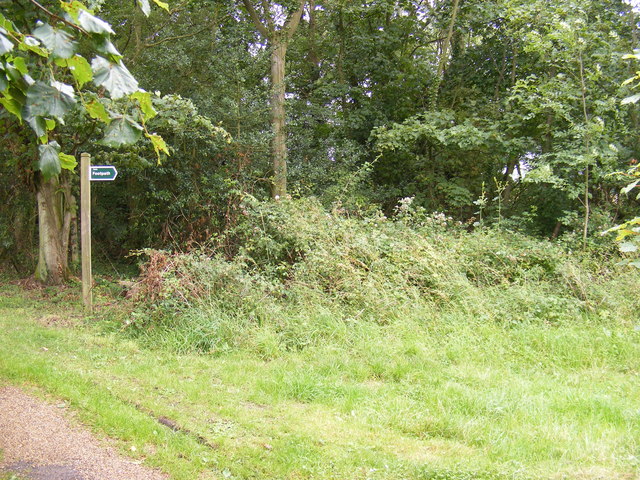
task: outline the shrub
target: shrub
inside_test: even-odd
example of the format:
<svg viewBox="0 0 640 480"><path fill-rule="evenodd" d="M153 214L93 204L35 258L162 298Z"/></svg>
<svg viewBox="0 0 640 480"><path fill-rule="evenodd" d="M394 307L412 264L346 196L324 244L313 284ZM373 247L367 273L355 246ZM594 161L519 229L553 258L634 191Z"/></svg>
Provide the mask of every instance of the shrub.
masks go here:
<svg viewBox="0 0 640 480"><path fill-rule="evenodd" d="M489 286L519 282L536 281L556 281L560 277L563 266L570 256L561 248L547 241L542 241L531 238L518 233L495 230L482 230L466 236L457 243L456 248L458 260L463 266L465 274L476 286Z"/></svg>
<svg viewBox="0 0 640 480"><path fill-rule="evenodd" d="M467 234L458 227L405 215L392 221L379 214L358 218L339 211L329 212L313 199L264 203L247 196L241 204L242 217L226 240L233 238L238 253L230 258L212 250L178 254L146 249L140 280L132 295L137 305L130 325L157 343L167 343L181 350L222 351L231 348L248 348L265 358L326 341L350 341L348 332L363 323L377 326L408 320L423 324L440 315L466 316L509 325L539 321L550 325L581 319L583 312L614 311L618 306L605 281L615 277L612 270L554 244L510 232L481 230Z"/></svg>

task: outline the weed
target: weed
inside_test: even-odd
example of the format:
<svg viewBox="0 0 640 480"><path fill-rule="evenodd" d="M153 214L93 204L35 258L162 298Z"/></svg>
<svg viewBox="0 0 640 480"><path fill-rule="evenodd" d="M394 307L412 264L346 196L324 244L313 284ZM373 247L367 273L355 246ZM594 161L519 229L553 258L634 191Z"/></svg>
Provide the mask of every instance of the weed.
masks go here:
<svg viewBox="0 0 640 480"><path fill-rule="evenodd" d="M586 254L578 256L557 245L502 231L465 232L413 218L394 221L376 215L360 219L326 211L311 201L268 204L249 203L234 235L244 238L243 247L233 259L204 250L183 255L153 250L129 302L111 310L118 335L106 332L103 323L71 329L37 323L37 301L21 299L18 287L6 285L0 298L0 375L10 381L36 383L81 410L94 426L128 444L148 445L149 461L183 479L209 474L215 478L424 479L634 478L637 474L640 333L636 323L638 271L623 272ZM182 430L167 430L154 419L169 418ZM207 448L193 438L202 438L216 449Z"/></svg>
<svg viewBox="0 0 640 480"><path fill-rule="evenodd" d="M237 256L231 259L202 251L183 254L146 250L140 282L132 293L138 305L124 321L130 332L151 344L162 345L181 352L192 351L219 353L239 348L252 350L263 359L275 358L287 351L295 351L326 342L349 342L362 323L389 325L408 318L420 325L442 315L464 315L509 326L532 322L551 326L584 318L587 313L609 319L635 310L633 288L628 278L615 272L614 268L564 250L561 246L503 230L466 233L413 209L407 200L399 208L403 213L396 222L377 214L363 219L324 210L317 202L306 200L263 204L249 197L242 205L245 215L232 234L241 245Z"/></svg>

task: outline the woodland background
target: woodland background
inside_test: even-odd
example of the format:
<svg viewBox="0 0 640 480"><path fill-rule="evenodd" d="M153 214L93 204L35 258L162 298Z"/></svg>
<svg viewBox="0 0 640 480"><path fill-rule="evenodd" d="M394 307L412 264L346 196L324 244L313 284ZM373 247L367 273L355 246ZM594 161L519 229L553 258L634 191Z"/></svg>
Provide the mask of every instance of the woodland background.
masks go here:
<svg viewBox="0 0 640 480"><path fill-rule="evenodd" d="M623 1L409 0L274 2L180 1L146 15L133 1L104 0L90 3L117 33L110 38L141 87L150 92L157 115L146 123L166 141L170 155L156 154L148 138L129 147L102 141L104 125L81 113L71 113L53 135L66 154L92 153L95 164L115 164L120 173L116 182L94 185L94 249L101 257L115 261L138 249L149 247L184 251L205 245L233 256L241 245L233 232L242 222L244 197L266 200L273 195L316 199L327 208L362 217L378 211L391 218L404 204L428 213L437 212L470 230L491 223L535 237L560 240L577 249L610 243L599 238L603 230L632 216L638 202L619 193L629 179L611 174L627 170L638 155L638 111L632 102L620 103L634 91L622 82L635 74L635 61L622 58L637 46L637 19L632 7ZM0 154L0 257L22 275L33 271L37 262L37 210L34 194L38 184L37 143L24 125L1 108L0 115L3 148ZM272 63L276 49L286 52L285 130L274 132ZM3 2L3 9L31 29L42 12L28 2ZM60 176L73 197L78 195L77 171L63 169ZM72 222L70 246L72 262L77 262L76 222ZM295 31L286 27L297 14L300 18ZM78 214L67 196L64 208ZM280 135L288 150L276 147ZM275 161L287 162L284 173ZM101 99L100 88L88 87Z"/></svg>
<svg viewBox="0 0 640 480"><path fill-rule="evenodd" d="M125 453L167 472L173 478L406 479L435 480L630 479L640 476L640 336L638 286L640 281L638 197L638 20L632 5L618 0L205 0L70 1L0 0L0 380L64 400L89 426L114 440ZM94 164L114 164L120 173L115 181L92 183L95 312L82 311L78 273L78 165L80 152L91 153Z"/></svg>

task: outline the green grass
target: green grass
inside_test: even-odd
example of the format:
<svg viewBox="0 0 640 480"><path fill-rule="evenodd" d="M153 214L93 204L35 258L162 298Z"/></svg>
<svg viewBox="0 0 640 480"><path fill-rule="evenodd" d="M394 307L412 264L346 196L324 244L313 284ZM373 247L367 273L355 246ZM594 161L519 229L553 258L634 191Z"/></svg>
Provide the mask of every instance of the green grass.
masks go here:
<svg viewBox="0 0 640 480"><path fill-rule="evenodd" d="M285 334L271 323L255 324L243 347L207 354L176 354L164 349L145 348L140 342L106 330L94 321L82 322L74 306L78 301L70 291L57 302L44 302L36 295L27 296L16 287L4 286L0 298L0 378L39 394L66 399L98 433L114 437L124 453L137 456L171 474L171 478L414 479L636 478L640 473L640 333L635 323L586 313L569 322L498 322L470 316L461 308L446 312L418 311L387 325L333 317L329 312L318 310L290 320ZM303 348L286 348L287 335L309 330L311 324L316 332ZM151 414L170 418L185 430L177 433L158 423ZM53 315L76 319L74 325L60 326L48 320ZM197 441L198 434L214 446L213 450Z"/></svg>

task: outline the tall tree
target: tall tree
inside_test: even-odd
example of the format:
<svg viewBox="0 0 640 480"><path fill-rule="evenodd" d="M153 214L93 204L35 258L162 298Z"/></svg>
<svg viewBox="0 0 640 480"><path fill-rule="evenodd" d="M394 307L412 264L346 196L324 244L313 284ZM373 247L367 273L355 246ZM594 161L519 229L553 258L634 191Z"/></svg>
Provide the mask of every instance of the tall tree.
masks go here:
<svg viewBox="0 0 640 480"><path fill-rule="evenodd" d="M287 160L285 102L285 71L287 49L290 41L298 27L306 4L306 0L298 0L295 9L291 11L284 5L273 3L268 0L261 0L259 7L254 7L251 0L243 0L244 5L252 21L271 49L271 118L273 133L272 153L273 157L273 182L272 195L274 199L285 197L287 190Z"/></svg>
<svg viewBox="0 0 640 480"><path fill-rule="evenodd" d="M154 115L149 93L139 90L137 82L122 63L120 54L110 40L113 31L110 25L78 2L61 2L59 7L49 7L32 0L28 9L20 5L4 10L8 17L0 14L0 92L1 116L15 123L27 122L32 131L29 136L21 129L5 128L5 141L15 143L26 142L31 147L28 151L37 156L33 173L38 207L39 235L39 258L35 276L43 283L58 284L68 279L69 234L74 203L68 177L77 165L74 156L62 152L63 146L72 154L78 137L65 145L61 131L66 114L78 111L88 123L92 117L106 126L104 143L114 147L133 142L145 135L157 150L168 152L163 140L145 128L145 121ZM79 38L83 39L93 57L90 62L76 50ZM139 2L144 12L148 14L150 7L148 0ZM90 82L109 95L87 89ZM125 98L129 101L125 106L117 100ZM153 0L164 8L166 4Z"/></svg>

